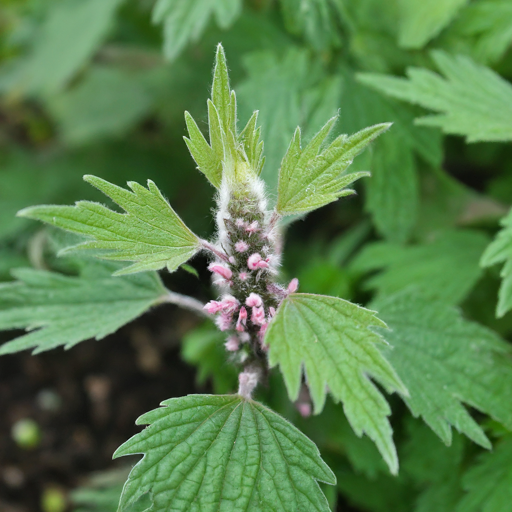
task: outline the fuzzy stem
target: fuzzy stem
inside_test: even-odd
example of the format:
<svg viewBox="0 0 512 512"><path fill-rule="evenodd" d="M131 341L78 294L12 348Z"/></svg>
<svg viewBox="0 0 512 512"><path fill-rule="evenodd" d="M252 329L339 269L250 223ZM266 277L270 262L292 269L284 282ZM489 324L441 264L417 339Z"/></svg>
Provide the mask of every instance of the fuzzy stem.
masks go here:
<svg viewBox="0 0 512 512"><path fill-rule="evenodd" d="M229 260L228 256L222 251L209 242L205 240L201 239L200 242L204 249L208 250L209 251L214 254L222 260L226 262L230 261Z"/></svg>
<svg viewBox="0 0 512 512"><path fill-rule="evenodd" d="M165 303L174 304L189 310L193 311L201 316L210 317L210 314L204 310L204 304L198 300L191 297L170 291L168 291L167 294L162 297L160 303Z"/></svg>

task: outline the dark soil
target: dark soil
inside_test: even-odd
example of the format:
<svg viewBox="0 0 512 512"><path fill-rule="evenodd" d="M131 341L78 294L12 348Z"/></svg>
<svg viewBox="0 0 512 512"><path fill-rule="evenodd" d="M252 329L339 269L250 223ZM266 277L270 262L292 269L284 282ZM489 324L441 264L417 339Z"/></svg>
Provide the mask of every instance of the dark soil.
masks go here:
<svg viewBox="0 0 512 512"><path fill-rule="evenodd" d="M104 340L84 342L67 351L59 349L32 357L29 352L0 358L0 512L40 512L41 496L45 489L56 487L67 493L85 480L92 472L126 464L126 460L111 461L116 448L141 428L134 425L138 416L157 407L162 400L195 392L195 371L180 359L179 346L181 336L199 321L194 315L171 306L162 306ZM11 428L19 419L31 418L39 424L42 436L39 446L31 450L20 448L11 437Z"/></svg>

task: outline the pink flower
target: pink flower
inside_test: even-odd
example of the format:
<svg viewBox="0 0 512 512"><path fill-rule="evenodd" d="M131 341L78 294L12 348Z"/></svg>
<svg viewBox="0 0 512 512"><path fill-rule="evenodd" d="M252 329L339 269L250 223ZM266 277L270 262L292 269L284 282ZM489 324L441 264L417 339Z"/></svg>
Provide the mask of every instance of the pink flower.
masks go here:
<svg viewBox="0 0 512 512"><path fill-rule="evenodd" d="M252 310L251 320L253 324L258 325L263 325L265 322L265 315L264 308L262 307L253 307Z"/></svg>
<svg viewBox="0 0 512 512"><path fill-rule="evenodd" d="M259 268L268 268L268 263L264 260L262 258L260 254L259 253L255 253L250 256L249 257L247 261L248 268L252 270L255 270Z"/></svg>
<svg viewBox="0 0 512 512"><path fill-rule="evenodd" d="M231 328L232 320L232 315L231 315L224 312L222 314L215 319L215 322L220 331L225 331Z"/></svg>
<svg viewBox="0 0 512 512"><path fill-rule="evenodd" d="M258 231L259 231L259 225L258 221L254 221L246 227L245 230L247 232L250 234L252 234Z"/></svg>
<svg viewBox="0 0 512 512"><path fill-rule="evenodd" d="M276 312L275 308L271 306L270 308L269 306L269 317L272 318L274 317Z"/></svg>
<svg viewBox="0 0 512 512"><path fill-rule="evenodd" d="M248 273L246 272L240 272L239 274L239 278L241 281L245 281L248 277Z"/></svg>
<svg viewBox="0 0 512 512"><path fill-rule="evenodd" d="M216 273L222 277L227 280L231 279L232 275L232 271L227 267L223 265L214 263L213 263L209 265L208 269L212 272Z"/></svg>
<svg viewBox="0 0 512 512"><path fill-rule="evenodd" d="M242 253L248 250L249 246L245 241L239 241L235 243L235 250L240 253Z"/></svg>
<svg viewBox="0 0 512 512"><path fill-rule="evenodd" d="M243 219L239 218L237 220L236 218L235 225L240 228L245 226L245 223Z"/></svg>
<svg viewBox="0 0 512 512"><path fill-rule="evenodd" d="M214 314L222 310L222 305L220 302L216 301L210 301L202 308L211 314Z"/></svg>
<svg viewBox="0 0 512 512"><path fill-rule="evenodd" d="M238 319L236 325L236 330L240 332L244 332L247 320L247 311L243 305L240 309Z"/></svg>
<svg viewBox="0 0 512 512"><path fill-rule="evenodd" d="M262 305L262 301L261 297L257 294L255 293L251 293L245 302L247 306L252 307L259 307Z"/></svg>
<svg viewBox="0 0 512 512"><path fill-rule="evenodd" d="M235 264L236 263L236 259L232 256L229 257L229 261L231 264Z"/></svg>
<svg viewBox="0 0 512 512"><path fill-rule="evenodd" d="M287 288L288 293L294 293L298 290L299 282L297 278L293 278L290 282Z"/></svg>
<svg viewBox="0 0 512 512"><path fill-rule="evenodd" d="M236 298L231 295L224 295L220 304L222 311L223 311L229 314L233 314L237 310L239 306L239 302Z"/></svg>
<svg viewBox="0 0 512 512"><path fill-rule="evenodd" d="M228 338L225 344L226 351L227 350L233 352L237 351L239 348L239 340L236 335L235 337L234 335L229 337Z"/></svg>

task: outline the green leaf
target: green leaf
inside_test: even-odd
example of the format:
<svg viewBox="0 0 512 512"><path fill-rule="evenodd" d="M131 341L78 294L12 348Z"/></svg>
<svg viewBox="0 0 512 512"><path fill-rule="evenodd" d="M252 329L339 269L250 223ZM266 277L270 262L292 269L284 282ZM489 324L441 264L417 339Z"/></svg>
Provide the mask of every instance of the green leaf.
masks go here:
<svg viewBox="0 0 512 512"><path fill-rule="evenodd" d="M398 0L400 20L398 34L398 42L401 47L411 49L419 49L424 46L434 37L454 18L457 13L469 0L424 0L421 2L412 2L409 0Z"/></svg>
<svg viewBox="0 0 512 512"><path fill-rule="evenodd" d="M227 64L223 48L220 43L217 48L212 89L212 100L208 100L209 135L210 145L205 139L195 121L189 113L185 111L185 118L189 135L189 138L184 137L187 146L199 169L216 188L220 188L224 172L233 177L236 177L239 160L243 161L244 157L253 165L255 157L258 162L253 170L257 172L261 157L262 146L258 146L258 141L253 139L260 136L256 126L256 116L250 121L251 125L246 128L241 136L242 144L249 154L239 155L238 139L236 122L237 114L237 106L235 93L230 88Z"/></svg>
<svg viewBox="0 0 512 512"><path fill-rule="evenodd" d="M493 452L483 455L480 459L478 464L470 468L465 474L462 481L464 489L469 492L461 500L454 512L504 512L510 508L510 504L512 484L512 436L509 435L500 441L496 446Z"/></svg>
<svg viewBox="0 0 512 512"><path fill-rule="evenodd" d="M302 150L301 143L301 130L297 129L282 163L279 175L277 207L278 214L288 215L305 213L321 207L355 191L345 188L358 179L369 174L365 172L349 173L345 172L356 156L372 141L390 127L389 123L379 124L365 129L349 137L341 135L325 148L323 146L337 118L332 118L324 126Z"/></svg>
<svg viewBox="0 0 512 512"><path fill-rule="evenodd" d="M212 325L210 321L203 326L190 331L183 337L182 344L181 355L184 361L197 367L197 375L196 379L199 385L203 385L211 377L214 393L219 394L231 392L236 389L238 381L237 379L238 373L236 367L229 363L228 364L226 350L224 344L226 336Z"/></svg>
<svg viewBox="0 0 512 512"><path fill-rule="evenodd" d="M69 248L73 250L101 250L94 255L105 259L137 262L116 272L116 275L152 270L158 270L166 266L171 273L189 259L199 250L199 239L191 232L177 215L153 182L148 179L148 189L134 182L128 182L131 192L99 178L87 175L83 178L104 193L127 212L123 214L115 212L100 204L88 201L78 201L75 206L57 206L47 205L30 207L20 211L17 215L39 220L58 227L94 239Z"/></svg>
<svg viewBox="0 0 512 512"><path fill-rule="evenodd" d="M218 25L224 29L229 28L242 12L242 0L158 0L154 6L153 15L154 23L164 23L164 54L169 61L175 59L190 42L197 42L207 26L210 20L214 15Z"/></svg>
<svg viewBox="0 0 512 512"><path fill-rule="evenodd" d="M475 323L463 319L458 311L447 307L445 303L427 301L411 292L404 292L372 304L392 330L386 333L386 338L393 348L383 348L382 352L393 366L409 390L411 396L403 398L415 417L420 416L448 446L452 442L451 426L480 445L490 449L490 443L480 427L469 414L463 404L469 405L507 425L512 427L512 410L509 406L508 394L512 386L512 349L492 331Z"/></svg>
<svg viewBox="0 0 512 512"><path fill-rule="evenodd" d="M392 431L387 418L390 413L389 405L367 376L372 376L390 392L397 391L407 395L407 390L376 346L385 343L384 339L371 328L387 326L376 317L374 312L338 298L317 295L293 293L289 295L282 303L267 332L265 341L269 346L269 362L271 366L279 365L292 401L297 400L301 383L303 367L316 413L321 411L325 403L327 389L336 401L342 401L346 416L357 435L361 437L364 432L374 441L393 473L398 471L398 461L392 439Z"/></svg>
<svg viewBox="0 0 512 512"><path fill-rule="evenodd" d="M496 312L496 317L503 317L506 313L512 309L512 209L501 221L502 228L498 233L495 239L489 245L482 256L480 263L482 267L489 267L499 263L505 263L501 273L502 281L499 292L499 297Z"/></svg>
<svg viewBox="0 0 512 512"><path fill-rule="evenodd" d="M236 86L240 105L241 119L248 119L254 110L259 110L258 119L261 123L262 134L265 141L265 165L262 171L262 177L271 191L275 194L277 187L279 166L297 125L303 126L307 137L314 134L323 124L327 118L335 114L339 106L339 97L341 88L339 77L327 77L318 60L313 60L307 52L290 46L282 56L273 51L255 52L243 57L243 62L248 74L248 78Z"/></svg>
<svg viewBox="0 0 512 512"><path fill-rule="evenodd" d="M53 272L30 269L17 269L12 272L17 281L0 285L0 329L28 329L28 333L0 346L0 354L6 354L28 349L35 348L34 353L42 352L62 345L67 349L84 340L92 338L101 339L112 333L139 316L161 300L167 293L156 272L132 276L112 277L110 274L117 265L94 262L90 262L83 268L79 276L67 276Z"/></svg>
<svg viewBox="0 0 512 512"><path fill-rule="evenodd" d="M112 24L117 9L123 0L65 0L57 2L53 2L35 39L31 51L14 63L12 70L3 77L8 89L19 94L55 93L64 87L92 56L107 34Z"/></svg>
<svg viewBox="0 0 512 512"><path fill-rule="evenodd" d="M478 261L488 241L487 235L474 231L460 230L441 233L437 238L424 244L405 247L386 242L378 242L367 244L351 263L351 270L366 272L383 270L366 281L365 287L378 291L379 295L388 296L412 286L426 299L442 302L453 305L460 303L469 293L482 273L478 266Z"/></svg>
<svg viewBox="0 0 512 512"><path fill-rule="evenodd" d="M270 510L295 512L302 511L330 511L327 502L318 485L317 480L332 484L336 482L334 475L322 460L316 447L308 438L280 416L259 403L234 395L190 395L185 397L171 399L162 403L165 407L149 412L138 419L137 424L150 424L147 428L127 441L115 452L114 457L136 454L144 454L143 458L133 469L123 491L120 504L121 511L143 494L152 492L153 512L214 510L237 512L262 512Z"/></svg>
<svg viewBox="0 0 512 512"><path fill-rule="evenodd" d="M407 70L408 79L368 73L359 74L359 81L393 97L420 105L440 114L417 119L417 124L440 127L445 133L467 136L467 142L488 141L501 141L512 140L512 85L489 68L477 64L467 57L459 56L455 57L441 51L432 51L432 57L436 65L446 78L424 68L411 68Z"/></svg>
<svg viewBox="0 0 512 512"><path fill-rule="evenodd" d="M82 144L103 137L118 136L123 134L143 117L151 107L151 98L140 81L136 77L113 68L101 67L94 67L77 86L54 97L49 101L48 106L56 121L63 140L69 144Z"/></svg>
<svg viewBox="0 0 512 512"><path fill-rule="evenodd" d="M447 35L450 43L453 37L453 46L457 47L463 41L468 44L472 55L479 61L485 63L491 63L498 62L504 55L512 42L512 3L508 0L482 0L478 2L470 3L460 14L450 29Z"/></svg>

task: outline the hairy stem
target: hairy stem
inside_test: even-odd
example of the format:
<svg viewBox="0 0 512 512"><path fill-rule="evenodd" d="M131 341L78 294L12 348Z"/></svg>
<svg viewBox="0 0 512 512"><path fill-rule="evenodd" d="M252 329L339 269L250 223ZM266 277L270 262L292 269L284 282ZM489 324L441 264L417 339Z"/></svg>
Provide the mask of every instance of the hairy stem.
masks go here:
<svg viewBox="0 0 512 512"><path fill-rule="evenodd" d="M211 317L209 313L204 309L204 304L200 301L194 298L174 292L168 290L168 293L161 298L161 303L167 303L174 304L189 310L193 311L199 315L207 317Z"/></svg>

